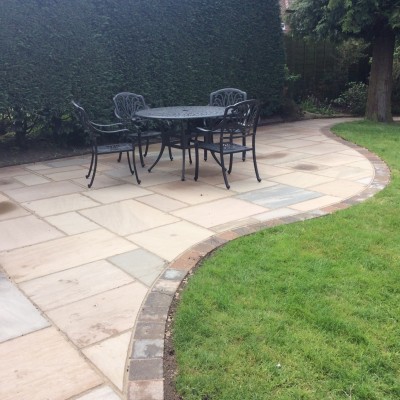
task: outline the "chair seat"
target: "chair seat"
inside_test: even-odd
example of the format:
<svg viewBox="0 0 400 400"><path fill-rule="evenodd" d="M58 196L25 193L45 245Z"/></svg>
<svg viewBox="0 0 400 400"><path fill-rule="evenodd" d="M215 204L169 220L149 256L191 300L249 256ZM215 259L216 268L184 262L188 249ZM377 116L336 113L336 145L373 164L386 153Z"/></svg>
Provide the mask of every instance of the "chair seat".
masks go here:
<svg viewBox="0 0 400 400"><path fill-rule="evenodd" d="M97 147L97 153L100 154L107 154L114 153L127 152L132 151L133 147L132 148L132 143L119 143L117 144L101 145Z"/></svg>
<svg viewBox="0 0 400 400"><path fill-rule="evenodd" d="M246 151L250 151L253 149L250 147L244 146L240 144L232 143L227 143L222 145L222 150L224 154L231 154ZM213 152L220 152L221 148L219 143L214 143L198 142L198 147Z"/></svg>

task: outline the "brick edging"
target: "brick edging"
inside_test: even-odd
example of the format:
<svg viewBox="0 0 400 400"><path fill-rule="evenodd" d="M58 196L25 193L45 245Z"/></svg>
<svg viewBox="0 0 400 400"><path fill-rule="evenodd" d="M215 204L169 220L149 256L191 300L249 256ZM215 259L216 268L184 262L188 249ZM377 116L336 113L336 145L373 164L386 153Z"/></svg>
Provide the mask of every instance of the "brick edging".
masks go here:
<svg viewBox="0 0 400 400"><path fill-rule="evenodd" d="M374 178L367 188L354 196L332 205L318 209L290 216L253 224L237 228L217 234L187 250L171 263L153 286L142 306L138 316L133 334L134 341L129 361L129 371L127 400L164 400L164 392L163 366L164 358L164 337L169 309L176 292L184 278L202 259L212 251L233 239L250 234L269 227L301 221L332 213L362 202L371 197L387 186L390 181L390 171L387 165L377 156L368 150L335 135L329 130L334 124L321 128L322 134L357 151L370 161L374 169Z"/></svg>

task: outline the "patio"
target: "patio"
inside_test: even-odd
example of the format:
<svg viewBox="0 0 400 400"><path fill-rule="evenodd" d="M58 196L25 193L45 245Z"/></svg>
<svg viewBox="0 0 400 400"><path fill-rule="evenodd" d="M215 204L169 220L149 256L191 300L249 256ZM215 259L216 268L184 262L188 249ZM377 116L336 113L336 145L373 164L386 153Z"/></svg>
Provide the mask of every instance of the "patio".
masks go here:
<svg viewBox="0 0 400 400"><path fill-rule="evenodd" d="M384 163L367 151L337 138L329 133L329 127L339 120L327 119L305 121L259 127L257 143L258 165L262 181L257 183L251 161L236 161L230 179L231 189L226 191L220 169L212 159L201 163L199 181L193 182L194 166L187 166L187 181L181 182L180 151L175 151L172 163L166 155L151 173L139 167L142 183L139 187L130 173L125 159L117 164L115 155L99 158L98 174L91 189L87 189L86 175L89 157L70 158L0 169L0 317L1 399L77 399L81 400L102 399L163 399L163 355L164 331L169 305L180 283L190 269L206 254L227 241L269 226L321 216L363 201L384 187L389 179L389 172ZM149 167L159 151L155 147L145 162Z"/></svg>

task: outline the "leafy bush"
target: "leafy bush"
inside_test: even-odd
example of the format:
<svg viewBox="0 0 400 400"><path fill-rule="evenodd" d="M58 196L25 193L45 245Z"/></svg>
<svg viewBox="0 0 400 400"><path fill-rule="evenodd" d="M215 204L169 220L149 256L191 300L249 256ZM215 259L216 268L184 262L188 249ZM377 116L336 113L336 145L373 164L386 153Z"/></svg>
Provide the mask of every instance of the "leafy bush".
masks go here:
<svg viewBox="0 0 400 400"><path fill-rule="evenodd" d="M331 105L326 101L322 101L318 99L313 95L309 95L308 97L301 102L300 106L302 110L303 111L311 113L316 114L327 116L332 116L334 112L333 111Z"/></svg>
<svg viewBox="0 0 400 400"><path fill-rule="evenodd" d="M333 101L333 103L343 110L350 113L354 115L364 115L366 108L368 85L361 82L350 82L347 86L347 88L338 98Z"/></svg>

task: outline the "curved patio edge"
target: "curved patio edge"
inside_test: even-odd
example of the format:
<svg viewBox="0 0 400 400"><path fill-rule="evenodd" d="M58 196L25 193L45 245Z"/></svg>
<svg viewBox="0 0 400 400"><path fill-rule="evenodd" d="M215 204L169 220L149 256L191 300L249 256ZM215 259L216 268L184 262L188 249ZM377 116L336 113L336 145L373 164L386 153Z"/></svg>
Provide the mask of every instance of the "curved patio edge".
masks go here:
<svg viewBox="0 0 400 400"><path fill-rule="evenodd" d="M137 319L132 339L134 343L129 359L129 369L127 393L127 400L164 400L164 345L166 328L169 318L169 311L173 300L178 294L178 289L185 278L202 259L216 249L229 241L270 227L302 221L330 214L367 200L386 187L390 181L390 171L386 163L377 156L366 149L343 139L332 133L330 129L336 122L328 126L321 128L321 133L332 139L341 143L363 155L372 165L374 169L374 178L367 188L361 192L341 202L328 206L290 216L244 226L220 233L192 247L183 253L171 263L154 284L143 304ZM147 352L148 358L137 357L134 350L135 346L146 347L151 350Z"/></svg>

